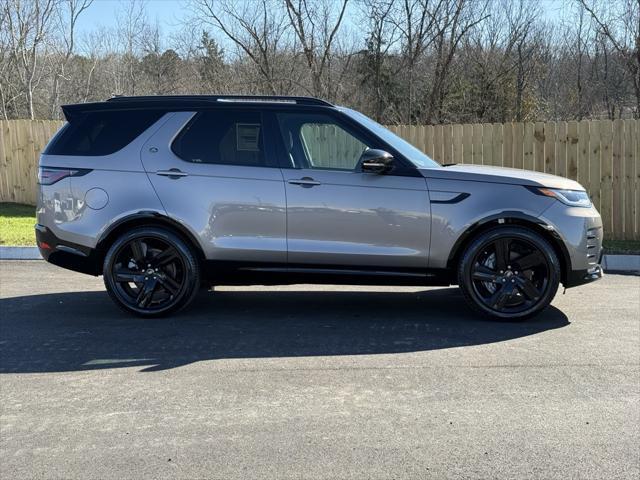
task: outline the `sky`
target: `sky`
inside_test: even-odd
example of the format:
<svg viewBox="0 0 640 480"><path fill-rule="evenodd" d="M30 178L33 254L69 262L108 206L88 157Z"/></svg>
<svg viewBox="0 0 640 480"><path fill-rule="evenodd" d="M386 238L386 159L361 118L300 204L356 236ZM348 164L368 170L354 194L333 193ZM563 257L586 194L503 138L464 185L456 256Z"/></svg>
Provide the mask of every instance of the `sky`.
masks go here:
<svg viewBox="0 0 640 480"><path fill-rule="evenodd" d="M181 22L189 12L185 11L184 6L184 2L180 0L147 0L145 3L149 22L153 23L157 19L164 33L169 34L173 31L179 28ZM94 0L93 4L83 13L78 22L78 31L82 33L94 31L98 26L111 27L116 25L115 11L122 10L122 5L127 0Z"/></svg>
<svg viewBox="0 0 640 480"><path fill-rule="evenodd" d="M146 0L145 2L148 19L152 24L157 20L164 35L170 35L181 27L182 22L190 15L184 0ZM99 27L113 27L117 24L115 12L122 9L122 4L128 0L94 0L93 4L84 12L78 22L78 31L80 35L94 31ZM539 0L546 16L550 19L556 18L560 15L567 0Z"/></svg>

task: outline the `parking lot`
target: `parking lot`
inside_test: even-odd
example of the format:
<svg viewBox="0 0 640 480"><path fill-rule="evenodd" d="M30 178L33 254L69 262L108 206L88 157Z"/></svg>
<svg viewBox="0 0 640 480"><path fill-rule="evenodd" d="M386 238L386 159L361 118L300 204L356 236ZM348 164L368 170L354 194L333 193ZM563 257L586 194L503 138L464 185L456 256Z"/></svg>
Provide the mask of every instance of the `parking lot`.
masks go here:
<svg viewBox="0 0 640 480"><path fill-rule="evenodd" d="M496 323L472 317L456 288L399 288L320 286L225 288L202 293L193 308L171 319L141 320L122 314L110 301L99 279L62 270L40 261L0 262L0 478L358 478L638 478L640 466L640 276L608 275L600 282L558 294L551 309L528 323Z"/></svg>

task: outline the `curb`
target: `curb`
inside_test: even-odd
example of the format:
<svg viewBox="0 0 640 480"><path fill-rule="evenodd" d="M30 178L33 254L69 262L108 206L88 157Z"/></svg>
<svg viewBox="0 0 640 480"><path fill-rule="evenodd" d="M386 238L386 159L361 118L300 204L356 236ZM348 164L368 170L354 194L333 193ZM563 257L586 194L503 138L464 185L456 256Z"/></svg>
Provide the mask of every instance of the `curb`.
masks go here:
<svg viewBox="0 0 640 480"><path fill-rule="evenodd" d="M42 259L38 247L18 246L0 246L0 260L38 260Z"/></svg>
<svg viewBox="0 0 640 480"><path fill-rule="evenodd" d="M640 255L603 255L602 266L605 272L621 272L640 273Z"/></svg>
<svg viewBox="0 0 640 480"><path fill-rule="evenodd" d="M640 255L603 255L602 266L605 272L617 272L636 273L640 274ZM37 247L1 246L0 247L0 260L38 260L42 259L39 251Z"/></svg>

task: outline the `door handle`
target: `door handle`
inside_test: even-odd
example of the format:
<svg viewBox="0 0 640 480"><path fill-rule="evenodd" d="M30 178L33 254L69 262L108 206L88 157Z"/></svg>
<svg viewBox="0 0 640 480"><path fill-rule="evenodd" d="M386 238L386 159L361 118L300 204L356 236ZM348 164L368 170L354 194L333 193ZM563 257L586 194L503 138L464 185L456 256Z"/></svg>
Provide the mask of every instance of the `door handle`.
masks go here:
<svg viewBox="0 0 640 480"><path fill-rule="evenodd" d="M290 184L297 185L303 186L301 187L309 188L314 186L321 185L321 182L315 181L313 178L309 177L304 177L300 179L294 179L288 180L289 185Z"/></svg>
<svg viewBox="0 0 640 480"><path fill-rule="evenodd" d="M162 170L156 171L156 175L164 176L168 177L172 179L177 179L183 177L188 176L188 173L182 171L176 168L171 168L173 169L166 170Z"/></svg>

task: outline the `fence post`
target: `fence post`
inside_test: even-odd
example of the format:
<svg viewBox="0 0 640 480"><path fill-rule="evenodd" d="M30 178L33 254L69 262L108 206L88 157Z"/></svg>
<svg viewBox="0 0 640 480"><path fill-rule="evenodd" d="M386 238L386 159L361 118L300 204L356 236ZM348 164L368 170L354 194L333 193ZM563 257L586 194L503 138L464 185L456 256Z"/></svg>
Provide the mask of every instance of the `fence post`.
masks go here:
<svg viewBox="0 0 640 480"><path fill-rule="evenodd" d="M566 144L567 166L567 177L574 180L577 180L578 158L578 122L574 121L570 121L567 125L567 139Z"/></svg>
<svg viewBox="0 0 640 480"><path fill-rule="evenodd" d="M534 131L535 125L531 122L526 122L523 126L523 161L522 168L529 170L535 170L534 157Z"/></svg>
<svg viewBox="0 0 640 480"><path fill-rule="evenodd" d="M638 207L637 203L640 199L637 195L636 170L639 159L635 158L636 136L636 120L624 120L624 157L623 161L624 167L624 196L623 200L624 204L624 239L631 240L639 238L638 231L640 227L635 223L636 211Z"/></svg>
<svg viewBox="0 0 640 480"><path fill-rule="evenodd" d="M434 154L433 158L440 163L444 163L444 159L443 154L444 150L443 145L443 125L434 125Z"/></svg>
<svg viewBox="0 0 640 480"><path fill-rule="evenodd" d="M491 165L499 166L503 165L502 149L503 139L503 125L498 123L494 123L493 126L492 149L493 153L493 157L491 160Z"/></svg>
<svg viewBox="0 0 640 480"><path fill-rule="evenodd" d="M483 157L483 124L473 124L472 129L473 134L472 147L472 163L481 165Z"/></svg>
<svg viewBox="0 0 640 480"><path fill-rule="evenodd" d="M577 181L586 188L588 187L589 175L589 139L590 133L589 124L590 122L586 120L582 120L579 124L578 129L578 136L577 153L578 157L577 162Z"/></svg>
<svg viewBox="0 0 640 480"><path fill-rule="evenodd" d="M544 126L544 136L545 140L544 151L544 172L553 174L556 173L555 163L556 133L556 126L555 122L546 122Z"/></svg>
<svg viewBox="0 0 640 480"><path fill-rule="evenodd" d="M432 125L428 125L424 127L425 129L425 152L429 157L434 158L434 128Z"/></svg>
<svg viewBox="0 0 640 480"><path fill-rule="evenodd" d="M520 122L512 123L513 135L512 146L513 166L514 168L523 169L524 167L524 124Z"/></svg>
<svg viewBox="0 0 640 480"><path fill-rule="evenodd" d="M502 125L502 160L500 165L506 167L514 167L515 162L513 148L513 123L508 122Z"/></svg>
<svg viewBox="0 0 640 480"><path fill-rule="evenodd" d="M600 212L602 216L605 234L611 236L612 232L612 203L613 199L612 192L612 162L613 158L612 154L613 122L610 120L603 120L601 123L601 176L600 180L601 198L601 207Z"/></svg>
<svg viewBox="0 0 640 480"><path fill-rule="evenodd" d="M624 140L624 121L620 119L616 119L613 124L612 153L612 212L613 234L615 238L623 238L624 230L624 205L623 201L624 195L623 191L624 185L623 169L624 155L623 138Z"/></svg>
<svg viewBox="0 0 640 480"><path fill-rule="evenodd" d="M555 146L556 163L555 174L560 176L567 177L567 123L563 121L556 123L556 148Z"/></svg>
<svg viewBox="0 0 640 480"><path fill-rule="evenodd" d="M473 126L470 124L463 124L463 152L462 163L468 164L472 164L473 146Z"/></svg>
<svg viewBox="0 0 640 480"><path fill-rule="evenodd" d="M545 154L544 150L545 144L545 124L542 122L536 122L534 128L534 170L541 172L545 171L544 167L545 165Z"/></svg>

